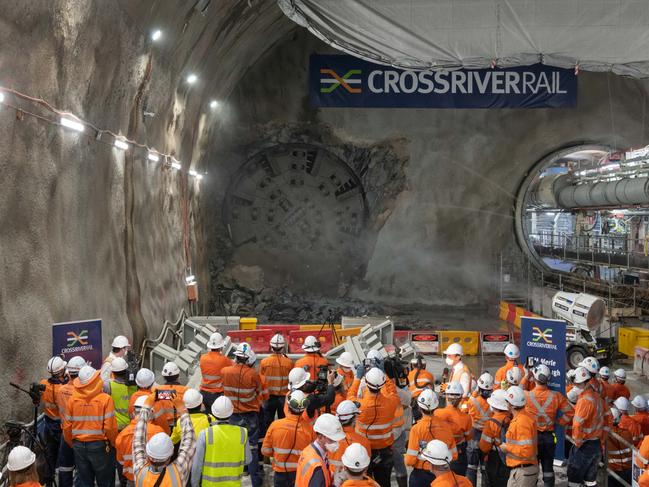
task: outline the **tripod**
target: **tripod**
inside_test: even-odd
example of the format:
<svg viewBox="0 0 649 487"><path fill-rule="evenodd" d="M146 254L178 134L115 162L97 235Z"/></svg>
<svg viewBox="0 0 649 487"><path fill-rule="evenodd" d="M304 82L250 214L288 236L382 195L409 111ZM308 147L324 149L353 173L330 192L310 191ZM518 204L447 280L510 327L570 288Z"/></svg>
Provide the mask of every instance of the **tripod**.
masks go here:
<svg viewBox="0 0 649 487"><path fill-rule="evenodd" d="M335 326L333 312L329 310L328 314L323 323L318 333L319 336L326 327L332 332L332 340L333 346L339 345L340 339L337 334Z"/></svg>

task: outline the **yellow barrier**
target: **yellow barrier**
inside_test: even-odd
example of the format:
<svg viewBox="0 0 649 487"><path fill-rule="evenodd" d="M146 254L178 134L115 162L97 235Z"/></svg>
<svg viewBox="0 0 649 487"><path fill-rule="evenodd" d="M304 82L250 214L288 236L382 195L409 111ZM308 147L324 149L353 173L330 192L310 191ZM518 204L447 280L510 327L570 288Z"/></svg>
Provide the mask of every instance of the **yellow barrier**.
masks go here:
<svg viewBox="0 0 649 487"><path fill-rule="evenodd" d="M239 329L242 330L256 330L257 326L257 318L253 317L243 317L241 318L240 319L240 324Z"/></svg>
<svg viewBox="0 0 649 487"><path fill-rule="evenodd" d="M440 353L444 351L451 343L459 343L463 347L465 355L478 355L479 351L480 333L475 331L440 331L441 338Z"/></svg>
<svg viewBox="0 0 649 487"><path fill-rule="evenodd" d="M635 352L634 350L636 346L649 348L649 330L644 328L636 327L620 327L618 333L618 351L630 357L634 357Z"/></svg>
<svg viewBox="0 0 649 487"><path fill-rule="evenodd" d="M509 313L509 306L507 302L501 301L499 307L499 319L506 321Z"/></svg>

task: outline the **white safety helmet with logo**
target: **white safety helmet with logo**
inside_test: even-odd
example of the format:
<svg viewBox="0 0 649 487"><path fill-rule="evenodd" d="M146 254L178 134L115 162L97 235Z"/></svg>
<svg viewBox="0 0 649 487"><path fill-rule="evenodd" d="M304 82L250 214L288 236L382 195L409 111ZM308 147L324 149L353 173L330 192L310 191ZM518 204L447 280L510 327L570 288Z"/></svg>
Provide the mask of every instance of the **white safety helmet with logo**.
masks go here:
<svg viewBox="0 0 649 487"><path fill-rule="evenodd" d="M599 363L596 358L590 356L583 359L577 366L583 367L592 375L597 374L600 368Z"/></svg>
<svg viewBox="0 0 649 487"><path fill-rule="evenodd" d="M365 447L358 443L353 443L347 447L342 456L342 462L344 466L354 473L361 473L370 465L370 457Z"/></svg>
<svg viewBox="0 0 649 487"><path fill-rule="evenodd" d="M626 372L624 369L620 368L616 370L615 369L614 375L617 381L620 382L624 382L626 379Z"/></svg>
<svg viewBox="0 0 649 487"><path fill-rule="evenodd" d="M453 343L442 353L445 355L457 355L462 356L464 355L463 346L458 343Z"/></svg>
<svg viewBox="0 0 649 487"><path fill-rule="evenodd" d="M507 383L513 386L518 386L522 379L522 373L519 367L513 367L506 372L506 379Z"/></svg>
<svg viewBox="0 0 649 487"><path fill-rule="evenodd" d="M244 342L245 343L240 343L235 350L234 355L236 357L241 359L245 359L246 363L250 357L252 350L251 346L248 343Z"/></svg>
<svg viewBox="0 0 649 487"><path fill-rule="evenodd" d="M502 411L508 411L508 404L506 400L507 391L502 389L498 389L487 399L487 403L494 409Z"/></svg>
<svg viewBox="0 0 649 487"><path fill-rule="evenodd" d="M310 375L307 371L300 367L295 367L289 372L288 379L288 387L289 391L295 390L301 387L310 379Z"/></svg>
<svg viewBox="0 0 649 487"><path fill-rule="evenodd" d="M146 445L146 455L155 463L159 463L167 460L174 454L174 447L171 438L163 431L152 436Z"/></svg>
<svg viewBox="0 0 649 487"><path fill-rule="evenodd" d="M315 336L310 335L306 337L302 346L302 349L307 352L319 352L321 348L320 342L318 340Z"/></svg>
<svg viewBox="0 0 649 487"><path fill-rule="evenodd" d="M640 395L636 395L631 402L631 403L634 407L636 411L644 411L647 407L647 403L646 399L642 396Z"/></svg>
<svg viewBox="0 0 649 487"><path fill-rule="evenodd" d="M110 364L110 368L113 373L126 371L128 368L128 364L125 359L121 357L116 357Z"/></svg>
<svg viewBox="0 0 649 487"><path fill-rule="evenodd" d="M224 341L223 336L218 332L216 332L211 334L209 340L207 344L207 348L211 350L218 350L223 348L224 346Z"/></svg>
<svg viewBox="0 0 649 487"><path fill-rule="evenodd" d="M506 394L506 401L511 405L518 408L525 406L526 402L526 397L523 389L517 386L512 386L507 389Z"/></svg>
<svg viewBox="0 0 649 487"><path fill-rule="evenodd" d="M518 359L520 356L520 350L518 346L512 343L508 343L510 344L507 344L503 352L507 359L512 359L510 360Z"/></svg>
<svg viewBox="0 0 649 487"><path fill-rule="evenodd" d="M465 393L464 392L463 388L460 382L456 381L451 381L453 382L448 383L445 391L445 395L448 396L461 396Z"/></svg>
<svg viewBox="0 0 649 487"><path fill-rule="evenodd" d="M142 368L137 372L135 380L137 386L141 388L146 389L151 388L155 381L155 374L150 369L146 368Z"/></svg>
<svg viewBox="0 0 649 487"><path fill-rule="evenodd" d="M477 387L484 390L493 390L494 383L494 379L489 372L484 372L478 379L477 383Z"/></svg>
<svg viewBox="0 0 649 487"><path fill-rule="evenodd" d="M130 343L127 337L123 336L119 336L115 337L112 343L111 347L114 348L118 348L120 349L130 347Z"/></svg>
<svg viewBox="0 0 649 487"><path fill-rule="evenodd" d="M203 402L203 397L201 393L197 390L192 388L188 388L183 395L183 403L187 409L193 409L199 407Z"/></svg>
<svg viewBox="0 0 649 487"><path fill-rule="evenodd" d="M541 384L547 384L551 376L551 371L547 365L543 364L538 364L533 370L533 376L536 381Z"/></svg>
<svg viewBox="0 0 649 487"><path fill-rule="evenodd" d="M625 397L621 396L616 399L613 403L616 408L621 412L623 413L627 413L629 409L630 404L628 399Z"/></svg>
<svg viewBox="0 0 649 487"><path fill-rule="evenodd" d="M270 343L270 347L275 351L279 351L283 350L286 345L286 341L282 334L278 333L271 338Z"/></svg>
<svg viewBox="0 0 649 487"><path fill-rule="evenodd" d="M74 356L68 361L67 365L67 369L69 373L73 374L77 374L81 368L87 364L84 358L80 356Z"/></svg>
<svg viewBox="0 0 649 487"><path fill-rule="evenodd" d="M343 400L338 406L336 410L336 414L341 422L346 422L356 416L361 412L358 408L355 402L348 400Z"/></svg>
<svg viewBox="0 0 649 487"><path fill-rule="evenodd" d="M314 432L320 434L333 441L340 441L345 438L345 434L342 428L340 421L333 414L324 413L317 418L313 428Z"/></svg>
<svg viewBox="0 0 649 487"><path fill-rule="evenodd" d="M55 356L48 360L47 369L50 374L57 374L62 372L66 369L67 362L62 359L60 356Z"/></svg>
<svg viewBox="0 0 649 487"><path fill-rule="evenodd" d="M574 370L576 371L575 372L573 382L576 384L581 384L586 382L590 380L591 376L587 369L581 366Z"/></svg>
<svg viewBox="0 0 649 487"><path fill-rule="evenodd" d="M610 377L610 369L608 366L604 366L600 368L599 371L600 378L607 381Z"/></svg>
<svg viewBox="0 0 649 487"><path fill-rule="evenodd" d="M423 458L432 464L437 466L450 465L452 458L452 454L445 442L436 439L429 442L428 443L421 453L422 458Z"/></svg>
<svg viewBox="0 0 649 487"><path fill-rule="evenodd" d="M382 388L386 382L386 376L384 372L380 369L376 367L372 367L366 374L365 377L365 381L369 388L378 389Z"/></svg>
<svg viewBox="0 0 649 487"><path fill-rule="evenodd" d="M176 376L180 374L180 370L178 366L175 362L167 362L164 366L162 370L162 376L165 377L172 377Z"/></svg>
<svg viewBox="0 0 649 487"><path fill-rule="evenodd" d="M372 349L371 350L370 349L365 357L369 360L381 360L383 359L382 355L378 350Z"/></svg>
<svg viewBox="0 0 649 487"><path fill-rule="evenodd" d="M422 410L429 412L433 411L439 407L439 400L437 395L431 388L427 388L422 391L417 399L417 406Z"/></svg>
<svg viewBox="0 0 649 487"><path fill-rule="evenodd" d="M343 368L350 369L354 368L354 362L351 353L345 351L336 359L336 363Z"/></svg>
<svg viewBox="0 0 649 487"><path fill-rule="evenodd" d="M97 371L92 367L87 365L83 367L82 367L79 372L78 379L81 385L84 385L90 382L90 381L94 376Z"/></svg>

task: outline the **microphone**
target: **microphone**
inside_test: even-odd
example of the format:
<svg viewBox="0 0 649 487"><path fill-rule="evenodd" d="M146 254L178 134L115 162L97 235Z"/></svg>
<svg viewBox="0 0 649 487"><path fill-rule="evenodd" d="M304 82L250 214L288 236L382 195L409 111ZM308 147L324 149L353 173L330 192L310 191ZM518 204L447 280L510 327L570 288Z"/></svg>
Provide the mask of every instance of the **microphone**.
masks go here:
<svg viewBox="0 0 649 487"><path fill-rule="evenodd" d="M443 383L447 382L449 374L449 370L446 366L443 370L442 375L442 381Z"/></svg>

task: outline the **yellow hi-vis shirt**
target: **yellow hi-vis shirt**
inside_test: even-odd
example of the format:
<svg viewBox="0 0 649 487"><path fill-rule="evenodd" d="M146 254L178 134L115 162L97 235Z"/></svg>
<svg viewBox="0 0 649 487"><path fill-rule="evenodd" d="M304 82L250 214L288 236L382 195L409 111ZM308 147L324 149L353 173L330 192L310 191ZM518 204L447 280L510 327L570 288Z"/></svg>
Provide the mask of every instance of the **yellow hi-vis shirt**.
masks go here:
<svg viewBox="0 0 649 487"><path fill-rule="evenodd" d="M211 415L201 412L199 413L194 413L190 414L190 418L192 423L196 438L198 437L199 433L210 426L211 422L215 421L215 418ZM171 437L173 444L177 444L180 442L182 434L180 423L180 419L178 419L176 424L172 432Z"/></svg>

